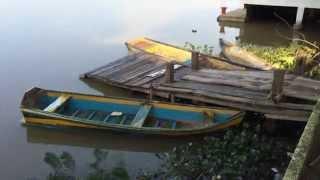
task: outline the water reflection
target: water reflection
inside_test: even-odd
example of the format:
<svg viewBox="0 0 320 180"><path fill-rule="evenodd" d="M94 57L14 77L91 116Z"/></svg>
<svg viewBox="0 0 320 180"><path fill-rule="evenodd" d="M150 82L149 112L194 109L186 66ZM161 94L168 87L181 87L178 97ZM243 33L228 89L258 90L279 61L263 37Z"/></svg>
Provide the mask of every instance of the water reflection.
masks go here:
<svg viewBox="0 0 320 180"><path fill-rule="evenodd" d="M84 175L85 176L80 177L75 174L75 170L77 166L76 162L71 153L65 151L60 154L51 152L46 152L43 160L51 169L51 171L46 177L47 180L74 180L78 179L93 180L129 180L129 174L127 170L123 161L118 161L115 167L109 168L106 165L106 160L107 162L109 152L105 150L99 149L94 149L93 153L94 161L89 163L89 167L88 174ZM33 178L31 179L35 180L38 178Z"/></svg>
<svg viewBox="0 0 320 180"><path fill-rule="evenodd" d="M252 22L243 23L229 22L219 22L220 29L220 33L225 33L226 29L239 29L239 34L235 37L234 41L238 40L239 42L244 43L253 44L263 46L271 46L275 47L280 46L285 46L289 45L292 41L287 38L294 38L295 34L292 29L288 28L288 26L280 22L274 21L256 21ZM301 32L301 33L305 34L306 38L312 41L319 41L320 39L319 35L316 29L319 29L320 25L314 24L306 24Z"/></svg>
<svg viewBox="0 0 320 180"><path fill-rule="evenodd" d="M135 152L153 152L151 153L165 152L180 144L189 140L192 141L198 138L191 137L186 139L176 138L170 138L154 136L149 136L133 134L129 134L116 132L95 130L79 129L59 129L53 128L31 127L27 127L27 141L30 143L43 144L58 145L73 146L77 147L94 148L100 148L118 151Z"/></svg>

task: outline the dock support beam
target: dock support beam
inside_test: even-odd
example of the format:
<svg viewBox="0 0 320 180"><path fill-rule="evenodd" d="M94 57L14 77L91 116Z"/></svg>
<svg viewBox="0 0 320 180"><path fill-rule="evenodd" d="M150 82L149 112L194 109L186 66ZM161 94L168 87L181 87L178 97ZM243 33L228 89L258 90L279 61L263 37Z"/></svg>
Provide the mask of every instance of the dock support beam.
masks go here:
<svg viewBox="0 0 320 180"><path fill-rule="evenodd" d="M294 69L294 74L301 76L303 76L305 71L305 61L303 57L296 57L296 63Z"/></svg>
<svg viewBox="0 0 320 180"><path fill-rule="evenodd" d="M192 70L198 70L199 68L199 52L192 51L192 55L191 60Z"/></svg>
<svg viewBox="0 0 320 180"><path fill-rule="evenodd" d="M172 83L174 80L174 64L172 62L168 62L166 67L165 76L165 83Z"/></svg>
<svg viewBox="0 0 320 180"><path fill-rule="evenodd" d="M296 21L293 28L296 30L302 29L303 25L302 25L304 14L304 9L306 8L302 7L298 7L297 11L296 20Z"/></svg>
<svg viewBox="0 0 320 180"><path fill-rule="evenodd" d="M273 75L273 79L271 93L271 98L274 103L279 103L282 97L283 87L285 74L285 70L274 70Z"/></svg>

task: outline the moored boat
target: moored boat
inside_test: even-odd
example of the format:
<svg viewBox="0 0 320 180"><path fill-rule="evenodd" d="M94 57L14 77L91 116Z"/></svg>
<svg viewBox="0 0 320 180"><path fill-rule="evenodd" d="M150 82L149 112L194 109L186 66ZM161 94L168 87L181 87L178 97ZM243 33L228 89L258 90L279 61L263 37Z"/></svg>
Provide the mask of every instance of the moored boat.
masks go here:
<svg viewBox="0 0 320 180"><path fill-rule="evenodd" d="M187 49L166 43L155 40L148 38L144 37L142 38L138 38L128 41L125 43L129 51L143 51L161 56L166 58L169 60L173 60L182 63L186 63L186 64L190 63L191 59L191 53L192 51ZM232 70L245 70L245 66L237 63L229 62L226 60L219 57L216 57L212 55L203 55L203 53L201 57L200 65L207 68L217 69Z"/></svg>
<svg viewBox="0 0 320 180"><path fill-rule="evenodd" d="M270 70L272 69L272 65L268 63L267 62L267 61L257 56L250 52L249 52L233 43L230 42L223 39L220 39L220 44L222 48L222 53L226 58L232 62L241 64L254 69L261 70Z"/></svg>
<svg viewBox="0 0 320 180"><path fill-rule="evenodd" d="M147 102L142 100L119 98L90 95L77 93L46 90L38 88L33 88L26 92L21 103L21 110L23 114L25 124L30 125L56 126L67 127L74 127L117 131L135 133L152 134L173 136L186 135L190 135L208 133L239 124L244 116L243 112L226 109L203 107L198 107L187 105L183 105L153 101Z"/></svg>

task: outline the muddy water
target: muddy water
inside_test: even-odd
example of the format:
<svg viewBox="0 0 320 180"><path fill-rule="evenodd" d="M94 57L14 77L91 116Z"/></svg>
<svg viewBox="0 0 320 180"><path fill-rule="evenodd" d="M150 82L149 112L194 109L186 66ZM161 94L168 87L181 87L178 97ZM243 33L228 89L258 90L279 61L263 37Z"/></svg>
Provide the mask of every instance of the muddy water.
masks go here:
<svg viewBox="0 0 320 180"><path fill-rule="evenodd" d="M103 168L110 169L120 163L130 176L135 176L140 169L156 169L160 162L153 153L166 151L178 144L190 141L190 139L176 139L160 138L83 130L65 130L24 127L20 125L21 115L19 111L19 103L24 91L33 86L37 86L50 89L75 91L94 94L105 94L119 96L133 96L126 91L93 83L84 83L78 79L79 74L109 62L127 54L124 44L125 40L141 36L145 36L179 45L183 45L187 41L197 44L206 44L213 45L217 53L219 51L218 38L225 38L235 42L237 37L246 42L263 44L268 40L267 35L274 37L273 29L274 24L251 24L239 27L225 26L224 33L220 33L221 28L216 21L219 11L219 7L223 4L218 1L205 0L200 2L195 0L186 2L181 0L173 1L166 0L156 1L138 0L134 2L128 0L106 1L95 0L91 1L39 1L33 0L26 2L14 0L5 0L1 2L0 13L0 93L0 169L1 179L20 179L35 178L42 179L52 172L50 168L43 160L46 152L60 154L64 151L69 152L76 162L75 175L84 177L90 170L89 164L94 161L93 151L98 148L109 152L107 159L103 164ZM272 42L268 41L267 45L280 45L288 42L273 37ZM231 10L239 6L239 1L229 1L227 5ZM319 36L312 29L310 35ZM196 29L198 33L192 33L191 29Z"/></svg>

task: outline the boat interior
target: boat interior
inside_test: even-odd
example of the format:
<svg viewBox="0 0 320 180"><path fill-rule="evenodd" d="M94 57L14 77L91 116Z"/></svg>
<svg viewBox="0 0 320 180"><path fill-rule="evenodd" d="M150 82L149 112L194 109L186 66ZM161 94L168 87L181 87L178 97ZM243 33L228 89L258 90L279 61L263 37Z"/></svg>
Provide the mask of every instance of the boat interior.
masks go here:
<svg viewBox="0 0 320 180"><path fill-rule="evenodd" d="M228 112L222 111L217 111L213 109L191 107L187 106L173 105L162 103L145 103L138 101L124 101L126 100L119 101L114 98L108 98L96 97L92 99L77 95L68 94L60 93L62 94L52 93L54 94L46 93L39 94L35 97L24 98L23 102L23 106L44 112L58 114L58 115L72 119L100 122L100 123L126 125L139 128L144 127L174 129L204 127L225 122L231 119L231 117L237 114L237 111L232 111ZM27 103L27 98L29 102Z"/></svg>

